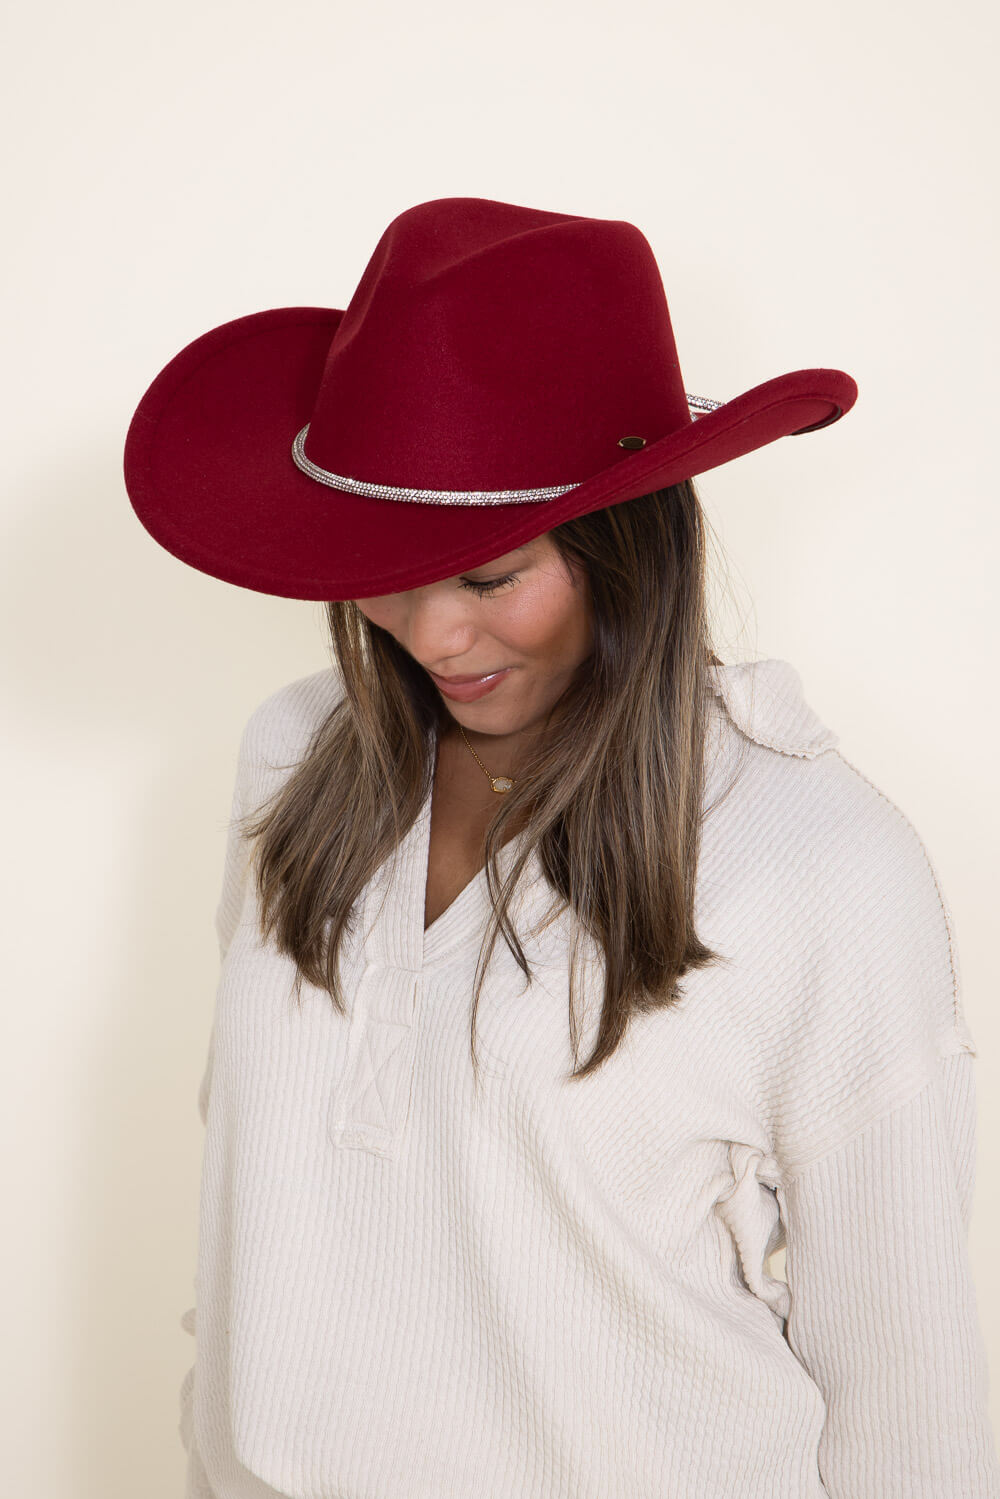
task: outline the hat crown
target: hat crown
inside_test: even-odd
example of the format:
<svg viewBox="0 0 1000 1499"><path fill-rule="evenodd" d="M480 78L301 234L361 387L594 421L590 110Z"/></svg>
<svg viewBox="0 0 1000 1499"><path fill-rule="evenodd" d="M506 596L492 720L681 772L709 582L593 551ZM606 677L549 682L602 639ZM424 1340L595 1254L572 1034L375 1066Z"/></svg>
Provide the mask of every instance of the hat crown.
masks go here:
<svg viewBox="0 0 1000 1499"><path fill-rule="evenodd" d="M576 484L630 456L619 439L636 435L650 442L691 423L660 271L645 236L631 223L549 212L480 198L443 198L420 204L397 216L384 231L332 336L304 447L306 459L336 474L368 483L446 490L497 490Z"/></svg>

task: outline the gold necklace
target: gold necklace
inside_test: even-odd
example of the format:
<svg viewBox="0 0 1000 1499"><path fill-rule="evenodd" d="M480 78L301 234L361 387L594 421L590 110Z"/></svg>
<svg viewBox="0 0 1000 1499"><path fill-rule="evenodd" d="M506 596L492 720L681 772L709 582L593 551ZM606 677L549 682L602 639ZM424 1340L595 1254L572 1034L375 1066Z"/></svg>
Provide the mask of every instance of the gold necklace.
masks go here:
<svg viewBox="0 0 1000 1499"><path fill-rule="evenodd" d="M462 735L468 747L490 781L493 791L499 793L505 793L512 789L515 783L512 778L504 776L494 777L486 768L478 755L468 740L463 726L459 724Z"/></svg>

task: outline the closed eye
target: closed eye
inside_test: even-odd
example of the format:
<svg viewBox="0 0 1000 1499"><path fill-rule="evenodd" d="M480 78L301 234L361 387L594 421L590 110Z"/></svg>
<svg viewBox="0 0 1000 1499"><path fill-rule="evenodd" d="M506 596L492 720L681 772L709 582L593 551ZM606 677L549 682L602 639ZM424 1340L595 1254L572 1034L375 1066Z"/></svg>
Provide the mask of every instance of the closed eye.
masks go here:
<svg viewBox="0 0 1000 1499"><path fill-rule="evenodd" d="M517 573L510 573L499 578L483 581L479 581L464 579L460 582L462 587L472 589L481 597L490 596L506 585L515 584L519 581Z"/></svg>

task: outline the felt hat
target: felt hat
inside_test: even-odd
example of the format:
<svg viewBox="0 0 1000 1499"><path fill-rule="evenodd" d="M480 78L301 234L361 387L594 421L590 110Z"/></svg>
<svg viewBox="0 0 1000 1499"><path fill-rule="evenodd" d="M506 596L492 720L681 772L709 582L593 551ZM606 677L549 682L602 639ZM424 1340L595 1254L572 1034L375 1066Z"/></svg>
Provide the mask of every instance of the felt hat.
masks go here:
<svg viewBox="0 0 1000 1499"><path fill-rule="evenodd" d="M817 367L780 374L725 401L686 393L661 277L649 242L631 222L558 213L482 198L448 196L403 211L384 230L345 309L301 306L261 310L214 327L182 348L150 383L130 421L124 451L124 484L142 526L171 554L206 574L262 593L309 600L364 598L422 586L484 564L572 518L696 476L782 437L816 431L837 421L855 402L858 386L841 370Z"/></svg>

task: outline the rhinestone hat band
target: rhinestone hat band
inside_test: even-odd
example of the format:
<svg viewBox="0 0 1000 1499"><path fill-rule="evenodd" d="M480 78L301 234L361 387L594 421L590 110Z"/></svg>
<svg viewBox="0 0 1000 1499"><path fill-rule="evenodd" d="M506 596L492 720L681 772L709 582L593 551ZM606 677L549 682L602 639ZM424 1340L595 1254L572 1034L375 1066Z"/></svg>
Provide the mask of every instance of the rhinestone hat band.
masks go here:
<svg viewBox="0 0 1000 1499"><path fill-rule="evenodd" d="M443 504L479 504L488 505L550 500L579 486L575 483L537 488L481 491L417 489L365 481L334 473L314 463L305 455L304 444L309 428L308 422L297 434L292 445L292 457L297 467L314 480L350 493L377 498ZM711 398L687 394L687 402L691 412L708 412L724 403ZM643 438L623 438L620 445L631 449L644 447Z"/></svg>

